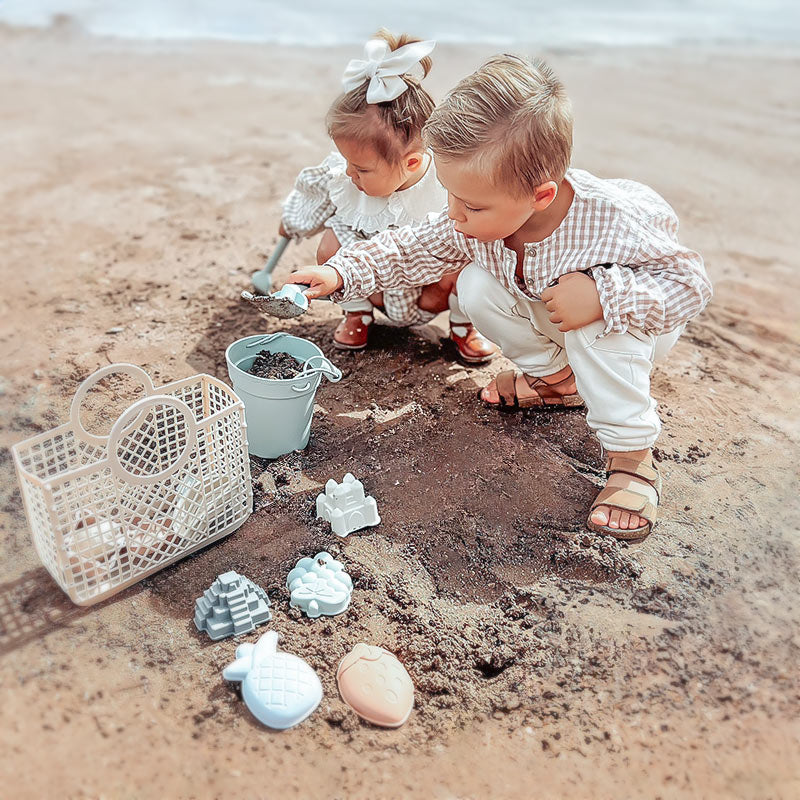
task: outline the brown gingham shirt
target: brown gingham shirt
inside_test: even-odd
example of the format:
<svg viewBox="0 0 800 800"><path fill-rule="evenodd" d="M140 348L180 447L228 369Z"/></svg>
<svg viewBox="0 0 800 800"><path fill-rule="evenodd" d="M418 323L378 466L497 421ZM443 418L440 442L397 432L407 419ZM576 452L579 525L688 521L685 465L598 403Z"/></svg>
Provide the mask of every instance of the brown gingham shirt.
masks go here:
<svg viewBox="0 0 800 800"><path fill-rule="evenodd" d="M674 210L652 189L635 181L599 178L583 170L570 169L565 176L575 192L571 207L558 228L545 240L524 244L523 282L516 278L517 255L500 240L482 243L457 232L446 211L429 215L427 223L386 231L367 241L342 249L326 263L340 273L344 287L331 297L338 301L369 296L379 290L430 284L474 261L493 275L515 297L538 300L542 292L567 273L586 270L595 280L606 324L604 334L624 333L630 327L658 335L676 329L701 312L711 297L711 285L699 254L677 242L678 221Z"/></svg>

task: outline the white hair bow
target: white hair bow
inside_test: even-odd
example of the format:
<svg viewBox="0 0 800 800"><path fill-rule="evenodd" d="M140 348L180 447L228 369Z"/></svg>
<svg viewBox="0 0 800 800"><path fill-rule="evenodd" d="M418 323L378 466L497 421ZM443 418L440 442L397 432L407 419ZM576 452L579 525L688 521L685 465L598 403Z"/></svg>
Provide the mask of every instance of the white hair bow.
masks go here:
<svg viewBox="0 0 800 800"><path fill-rule="evenodd" d="M369 81L366 99L369 104L392 101L408 89L408 85L400 76L413 71L415 67L419 68L421 59L429 54L435 47L435 41L413 42L391 52L387 42L381 39L374 39L367 42L364 50L365 60L353 59L348 63L341 82L346 92L357 88ZM417 73L422 73L418 68Z"/></svg>

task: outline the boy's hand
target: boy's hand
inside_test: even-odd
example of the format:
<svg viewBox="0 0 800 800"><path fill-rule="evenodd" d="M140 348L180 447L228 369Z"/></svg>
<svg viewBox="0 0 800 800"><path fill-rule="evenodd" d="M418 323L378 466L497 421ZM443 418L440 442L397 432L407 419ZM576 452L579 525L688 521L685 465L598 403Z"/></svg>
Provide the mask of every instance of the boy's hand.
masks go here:
<svg viewBox="0 0 800 800"><path fill-rule="evenodd" d="M342 278L334 268L323 265L315 267L301 268L289 276L288 283L309 285L309 288L303 292L310 300L326 296L341 288L343 284Z"/></svg>
<svg viewBox="0 0 800 800"><path fill-rule="evenodd" d="M540 296L549 313L550 321L558 326L558 330L565 332L583 327L593 322L603 319L603 312L595 282L591 277L583 273L576 272L566 274L559 279L558 285L546 289Z"/></svg>
<svg viewBox="0 0 800 800"><path fill-rule="evenodd" d="M279 226L279 232L278 230L279 236L286 238L291 238L287 232L284 226L283 222L281 222Z"/></svg>

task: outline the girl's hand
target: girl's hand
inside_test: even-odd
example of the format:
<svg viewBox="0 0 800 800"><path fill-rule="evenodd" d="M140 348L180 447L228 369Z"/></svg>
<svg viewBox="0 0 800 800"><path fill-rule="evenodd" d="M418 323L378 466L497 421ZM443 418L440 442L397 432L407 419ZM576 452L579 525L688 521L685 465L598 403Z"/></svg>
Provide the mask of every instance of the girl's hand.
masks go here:
<svg viewBox="0 0 800 800"><path fill-rule="evenodd" d="M286 238L291 238L287 232L284 226L283 222L281 222L279 226L279 232L278 230L279 236Z"/></svg>
<svg viewBox="0 0 800 800"><path fill-rule="evenodd" d="M550 321L558 326L558 330L564 332L577 329L604 318L595 282L590 276L577 272L563 275L556 286L548 288L540 295L549 313Z"/></svg>
<svg viewBox="0 0 800 800"><path fill-rule="evenodd" d="M342 278L334 268L323 265L315 267L301 268L289 276L287 283L306 285L310 287L303 292L310 300L326 296L343 287Z"/></svg>

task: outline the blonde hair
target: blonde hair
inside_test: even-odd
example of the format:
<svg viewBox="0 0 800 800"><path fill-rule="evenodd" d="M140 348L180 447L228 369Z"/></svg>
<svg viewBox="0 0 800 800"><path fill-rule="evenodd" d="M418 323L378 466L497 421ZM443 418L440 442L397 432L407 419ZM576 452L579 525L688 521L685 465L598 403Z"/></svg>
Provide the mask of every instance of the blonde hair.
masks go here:
<svg viewBox="0 0 800 800"><path fill-rule="evenodd" d="M514 196L532 195L536 187L551 180L560 182L569 166L572 148L572 120L571 105L562 84L548 64L540 59L530 60L512 55L505 54L492 57L475 72L459 82L430 116L423 130L424 140L436 154L448 159L469 159L488 175L493 184L507 188Z"/></svg>
<svg viewBox="0 0 800 800"><path fill-rule="evenodd" d="M393 101L368 104L366 98L368 83L343 94L334 101L326 116L328 134L332 138L350 139L372 146L388 164L398 163L410 150L423 147L422 129L435 107L433 99L421 85L421 79L407 73L401 76L409 88ZM404 34L397 36L382 28L373 37L385 40L392 51L421 40ZM425 78L433 65L431 58L426 56L419 61Z"/></svg>

